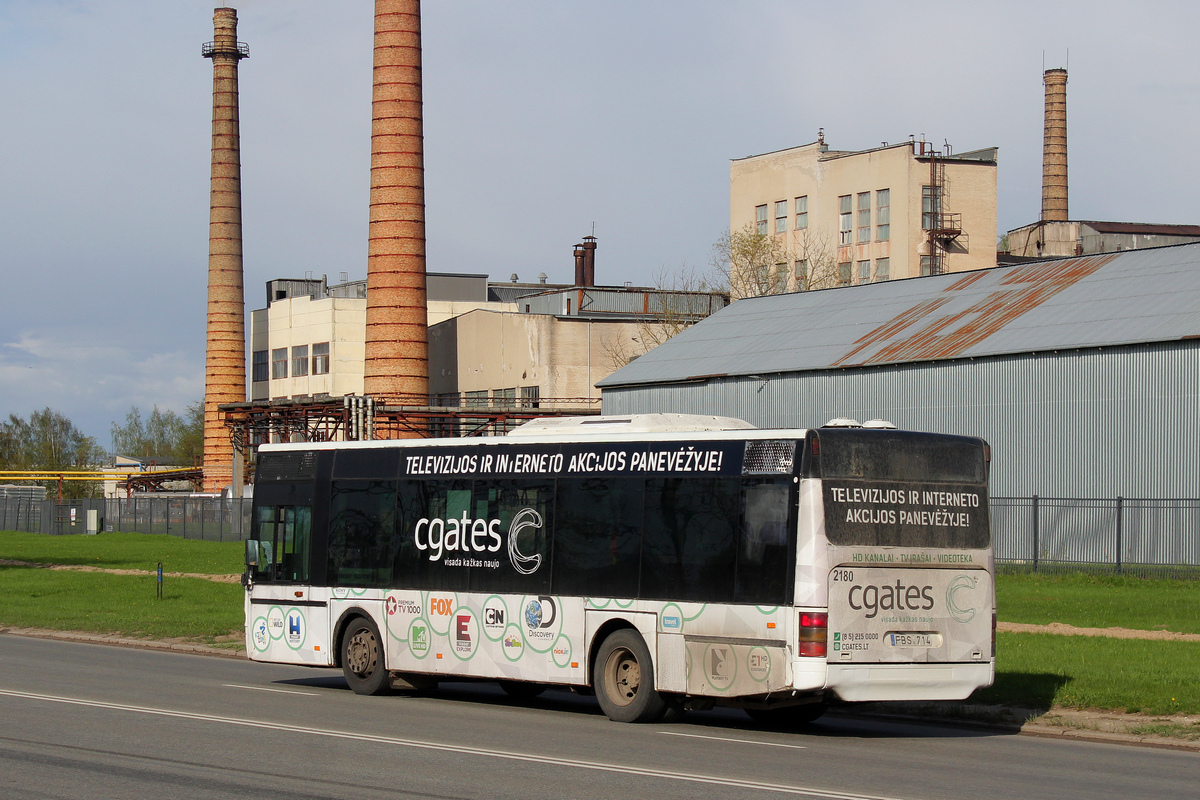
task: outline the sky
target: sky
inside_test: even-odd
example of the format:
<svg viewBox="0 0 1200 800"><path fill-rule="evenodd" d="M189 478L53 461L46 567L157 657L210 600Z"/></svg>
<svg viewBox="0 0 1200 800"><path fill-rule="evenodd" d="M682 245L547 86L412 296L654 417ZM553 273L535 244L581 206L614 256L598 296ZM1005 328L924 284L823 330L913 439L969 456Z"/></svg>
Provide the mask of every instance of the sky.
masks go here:
<svg viewBox="0 0 1200 800"><path fill-rule="evenodd" d="M864 149L922 134L959 152L997 145L999 232L1036 221L1040 209L1043 68L1067 66L1071 219L1200 224L1200 147L1200 66L1193 43L1199 12L1187 3L1041 2L910 4L864 0L853 4L791 0L425 0L422 11L428 270L567 282L573 278L572 246L595 230L598 283L653 284L657 275L709 267L712 245L729 226L729 160L813 142L820 127L832 149ZM0 0L0 298L0 418L53 407L107 448L111 426L132 408L182 411L203 395L212 70L199 48L212 38L213 2L144 0ZM366 278L373 3L368 0L245 0L233 3L251 56L240 65L244 262L247 311L265 306L265 281L279 277Z"/></svg>

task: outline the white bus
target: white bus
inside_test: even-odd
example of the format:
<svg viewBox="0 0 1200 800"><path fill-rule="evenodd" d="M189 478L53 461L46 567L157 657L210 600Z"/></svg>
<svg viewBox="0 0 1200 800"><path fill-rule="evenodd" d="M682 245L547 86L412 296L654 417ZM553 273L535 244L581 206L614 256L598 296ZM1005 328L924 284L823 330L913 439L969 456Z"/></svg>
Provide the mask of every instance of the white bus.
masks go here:
<svg viewBox="0 0 1200 800"><path fill-rule="evenodd" d="M252 539L247 542L246 643L250 659L341 668L354 692L376 695L396 686L431 688L439 680L494 680L512 694L532 696L551 685L595 694L604 713L618 721L656 721L671 707L739 706L759 720L803 722L817 718L831 702L960 699L993 681L995 617L987 487L988 447L981 439L865 427L761 430L729 418L673 415L539 419L497 438L263 445L257 461Z"/></svg>

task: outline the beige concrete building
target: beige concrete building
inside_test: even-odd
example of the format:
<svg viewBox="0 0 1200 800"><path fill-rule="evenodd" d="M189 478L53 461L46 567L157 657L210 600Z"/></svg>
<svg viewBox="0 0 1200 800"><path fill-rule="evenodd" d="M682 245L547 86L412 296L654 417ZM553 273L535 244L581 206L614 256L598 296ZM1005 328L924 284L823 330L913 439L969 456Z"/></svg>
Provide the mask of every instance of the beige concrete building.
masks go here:
<svg viewBox="0 0 1200 800"><path fill-rule="evenodd" d="M748 230L775 237L782 244L790 274L787 288L816 288L986 268L996 265L997 201L997 147L956 154L934 150L930 142L912 141L861 151L834 151L822 140L781 151L732 160L730 174L730 231ZM809 278L797 286L796 276Z"/></svg>
<svg viewBox="0 0 1200 800"><path fill-rule="evenodd" d="M326 396L363 395L366 323L366 281L351 281L329 286L325 279L279 279L267 282L268 307L251 312L251 362L250 401ZM428 325L432 325L476 308L504 311L516 310L515 302L498 299L505 293L490 292L486 275L429 273ZM515 284L528 293L543 289L545 285Z"/></svg>
<svg viewBox="0 0 1200 800"><path fill-rule="evenodd" d="M632 320L597 320L585 317L536 313L500 313L480 308L429 327L430 391L447 405L535 405L546 399L600 399L595 383L625 364L622 355L639 336L639 324Z"/></svg>

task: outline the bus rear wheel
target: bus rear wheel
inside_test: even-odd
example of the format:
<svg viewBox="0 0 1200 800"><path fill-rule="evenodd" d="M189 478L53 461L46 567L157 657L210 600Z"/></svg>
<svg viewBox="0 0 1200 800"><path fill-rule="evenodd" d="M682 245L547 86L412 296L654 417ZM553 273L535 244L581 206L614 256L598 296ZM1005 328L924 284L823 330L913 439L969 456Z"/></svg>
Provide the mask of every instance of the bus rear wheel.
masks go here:
<svg viewBox="0 0 1200 800"><path fill-rule="evenodd" d="M596 695L602 710L610 719L620 722L653 722L662 718L668 706L654 686L654 671L650 653L641 636L635 630L623 629L610 634L601 645L594 665L593 682Z"/></svg>
<svg viewBox="0 0 1200 800"><path fill-rule="evenodd" d="M342 638L341 649L341 661L345 678L350 687L355 693L363 695L377 695L386 693L390 687L390 679L384 663L381 641L377 628L369 619L359 617L349 623Z"/></svg>

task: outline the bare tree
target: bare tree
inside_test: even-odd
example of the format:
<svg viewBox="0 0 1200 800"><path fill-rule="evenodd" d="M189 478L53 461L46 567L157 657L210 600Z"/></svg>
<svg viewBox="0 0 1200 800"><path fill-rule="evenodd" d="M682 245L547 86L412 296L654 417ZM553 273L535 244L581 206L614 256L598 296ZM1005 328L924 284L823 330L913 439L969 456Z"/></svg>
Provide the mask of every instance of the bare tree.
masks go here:
<svg viewBox="0 0 1200 800"><path fill-rule="evenodd" d="M736 231L726 231L713 246L712 262L717 280L728 288L731 299L736 300L751 297L839 286L842 282L831 238L817 231L807 229L778 235L759 233L752 223Z"/></svg>
<svg viewBox="0 0 1200 800"><path fill-rule="evenodd" d="M623 366L728 304L728 289L693 268L684 265L678 273L659 272L655 277L655 287L648 297L648 315L640 318L633 324L633 330L609 332L600 346L616 368Z"/></svg>

